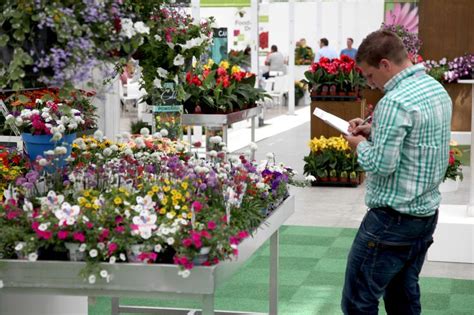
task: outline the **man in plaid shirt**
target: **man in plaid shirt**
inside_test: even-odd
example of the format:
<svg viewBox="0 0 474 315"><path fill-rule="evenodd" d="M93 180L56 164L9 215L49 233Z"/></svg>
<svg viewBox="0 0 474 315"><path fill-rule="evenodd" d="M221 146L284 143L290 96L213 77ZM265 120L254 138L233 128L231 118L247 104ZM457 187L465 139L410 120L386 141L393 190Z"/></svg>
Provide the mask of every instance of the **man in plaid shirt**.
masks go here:
<svg viewBox="0 0 474 315"><path fill-rule="evenodd" d="M352 148L356 148L359 162L367 174L367 184L366 203L369 209L361 224L349 254L342 300L342 309L345 314L378 314L379 299L383 296L387 314L421 314L420 295L418 279L426 253L433 240L432 236L437 222L437 213L441 197L438 187L442 181L448 165L452 104L450 97L438 82L426 74L422 64L413 65L401 40L396 34L388 31L376 31L367 36L359 47L356 60L369 84L383 91L385 95L377 104L371 124L366 124L359 118L350 121L351 136L345 136Z"/></svg>

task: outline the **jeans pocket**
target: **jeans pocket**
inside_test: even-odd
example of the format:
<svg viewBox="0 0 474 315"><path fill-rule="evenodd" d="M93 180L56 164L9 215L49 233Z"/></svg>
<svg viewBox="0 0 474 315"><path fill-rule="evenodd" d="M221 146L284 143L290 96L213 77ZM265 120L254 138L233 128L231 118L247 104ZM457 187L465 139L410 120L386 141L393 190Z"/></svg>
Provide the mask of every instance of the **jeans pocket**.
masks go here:
<svg viewBox="0 0 474 315"><path fill-rule="evenodd" d="M372 209L366 215L361 225L363 232L369 235L370 237L377 238L385 232L389 227L393 219L386 214L382 212Z"/></svg>

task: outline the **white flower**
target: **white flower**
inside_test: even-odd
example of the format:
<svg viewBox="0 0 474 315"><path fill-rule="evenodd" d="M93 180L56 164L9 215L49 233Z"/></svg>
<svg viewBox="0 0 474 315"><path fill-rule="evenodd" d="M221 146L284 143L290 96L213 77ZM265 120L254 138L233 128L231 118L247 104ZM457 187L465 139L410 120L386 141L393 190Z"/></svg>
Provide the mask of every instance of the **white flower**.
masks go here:
<svg viewBox="0 0 474 315"><path fill-rule="evenodd" d="M161 252L162 248L163 247L159 244L154 247L154 251L158 253Z"/></svg>
<svg viewBox="0 0 474 315"><path fill-rule="evenodd" d="M152 135L153 137L153 138L157 139L161 139L163 137L161 133L159 132L157 132Z"/></svg>
<svg viewBox="0 0 474 315"><path fill-rule="evenodd" d="M55 155L54 151L52 150L48 150L44 152L45 156L51 156Z"/></svg>
<svg viewBox="0 0 474 315"><path fill-rule="evenodd" d="M274 159L274 154L270 152L266 154L266 158L270 160Z"/></svg>
<svg viewBox="0 0 474 315"><path fill-rule="evenodd" d="M126 258L125 254L121 253L119 256L119 258L123 261L127 260L126 259Z"/></svg>
<svg viewBox="0 0 474 315"><path fill-rule="evenodd" d="M171 219L175 216L170 212L169 211L166 215L166 217L169 219Z"/></svg>
<svg viewBox="0 0 474 315"><path fill-rule="evenodd" d="M59 132L55 132L53 135L52 140L53 142L57 142L62 138L62 134Z"/></svg>
<svg viewBox="0 0 474 315"><path fill-rule="evenodd" d="M210 142L214 144L218 144L222 142L222 137L218 136L215 136L210 138Z"/></svg>
<svg viewBox="0 0 474 315"><path fill-rule="evenodd" d="M87 245L85 244L81 244L79 248L80 253L81 252L84 252L86 249Z"/></svg>
<svg viewBox="0 0 474 315"><path fill-rule="evenodd" d="M170 237L166 239L167 244L169 245L173 245L175 241L174 238Z"/></svg>
<svg viewBox="0 0 474 315"><path fill-rule="evenodd" d="M133 223L138 226L138 230L140 235L143 239L148 239L150 238L152 234L152 230L156 229L157 227L155 223L156 223L157 219L157 215L147 210L142 210L138 216L134 216L132 220Z"/></svg>
<svg viewBox="0 0 474 315"><path fill-rule="evenodd" d="M315 181L316 179L313 175L309 175L305 177L305 180L310 181Z"/></svg>
<svg viewBox="0 0 474 315"><path fill-rule="evenodd" d="M90 275L88 278L89 285L90 284L94 284L96 281L96 276L94 275Z"/></svg>
<svg viewBox="0 0 474 315"><path fill-rule="evenodd" d="M101 242L100 241L97 245L97 247L101 250L103 250L105 248L105 244Z"/></svg>
<svg viewBox="0 0 474 315"><path fill-rule="evenodd" d="M54 213L57 219L59 219L59 225L62 226L65 221L67 225L74 225L80 213L80 207L77 205L71 205L67 202L63 202L65 203L62 203L61 208L55 209Z"/></svg>
<svg viewBox="0 0 474 315"><path fill-rule="evenodd" d="M162 88L161 80L157 78L155 78L153 82L153 86L159 89Z"/></svg>
<svg viewBox="0 0 474 315"><path fill-rule="evenodd" d="M96 130L98 131L95 131L93 136L96 140L101 141L103 140L104 136L102 131L100 130Z"/></svg>
<svg viewBox="0 0 474 315"><path fill-rule="evenodd" d="M59 146L55 148L54 151L56 155L65 155L67 152L67 148L63 146Z"/></svg>
<svg viewBox="0 0 474 315"><path fill-rule="evenodd" d="M256 187L259 189L264 189L265 188L265 184L261 182L260 182L256 184Z"/></svg>
<svg viewBox="0 0 474 315"><path fill-rule="evenodd" d="M102 278L106 278L108 275L108 274L107 270L102 270L100 271L100 275Z"/></svg>
<svg viewBox="0 0 474 315"><path fill-rule="evenodd" d="M258 148L257 144L253 142L251 142L250 145L250 150L252 151L256 151Z"/></svg>
<svg viewBox="0 0 474 315"><path fill-rule="evenodd" d="M19 242L15 247L15 251L20 251L24 248L24 244L23 242Z"/></svg>
<svg viewBox="0 0 474 315"><path fill-rule="evenodd" d="M122 19L121 20L121 30L120 34L125 37L130 38L132 38L135 34L136 31L133 26L134 26L132 20L128 18L124 18Z"/></svg>
<svg viewBox="0 0 474 315"><path fill-rule="evenodd" d="M160 133L163 137L167 137L168 135L168 130L166 129L162 129L161 128Z"/></svg>
<svg viewBox="0 0 474 315"><path fill-rule="evenodd" d="M208 151L210 152L208 153L210 157L217 157L217 152L214 150L210 150L212 151Z"/></svg>
<svg viewBox="0 0 474 315"><path fill-rule="evenodd" d="M112 155L113 151L109 148L105 148L103 151L103 155L106 157L108 157Z"/></svg>
<svg viewBox="0 0 474 315"><path fill-rule="evenodd" d="M189 277L191 272L189 271L191 270L186 269L185 270L179 271L178 274L179 275L183 278L187 278Z"/></svg>
<svg viewBox="0 0 474 315"><path fill-rule="evenodd" d="M157 35L154 36L155 40L160 41L162 40L161 36Z"/></svg>
<svg viewBox="0 0 474 315"><path fill-rule="evenodd" d="M149 136L150 134L150 130L147 128L145 127L140 129L140 134L143 136Z"/></svg>
<svg viewBox="0 0 474 315"><path fill-rule="evenodd" d="M111 256L109 260L110 265L111 264L114 264L116 261L116 257L115 256Z"/></svg>
<svg viewBox="0 0 474 315"><path fill-rule="evenodd" d="M90 257L94 258L97 257L98 253L99 252L95 249L93 249L89 251L89 253Z"/></svg>
<svg viewBox="0 0 474 315"><path fill-rule="evenodd" d="M150 30L151 29L147 26L146 26L144 22L140 21L134 23L134 29L135 29L137 33L142 34L149 34Z"/></svg>
<svg viewBox="0 0 474 315"><path fill-rule="evenodd" d="M46 231L48 227L48 225L44 223L43 223L39 225L38 229L41 231Z"/></svg>
<svg viewBox="0 0 474 315"><path fill-rule="evenodd" d="M23 119L20 117L16 117L15 123L17 126L21 126L23 123Z"/></svg>
<svg viewBox="0 0 474 315"><path fill-rule="evenodd" d="M166 69L159 67L157 70L158 75L163 78L167 78L167 77L169 73Z"/></svg>
<svg viewBox="0 0 474 315"><path fill-rule="evenodd" d="M180 54L179 54L174 58L173 63L176 66L180 66L184 65L184 61L185 61L184 57Z"/></svg>
<svg viewBox="0 0 474 315"><path fill-rule="evenodd" d="M49 163L48 162L46 159L42 158L38 161L38 162L40 166L45 166Z"/></svg>
<svg viewBox="0 0 474 315"><path fill-rule="evenodd" d="M28 254L28 260L31 261L35 261L39 258L38 257L37 253L33 252L33 253Z"/></svg>
<svg viewBox="0 0 474 315"><path fill-rule="evenodd" d="M110 149L115 152L119 150L118 146L114 144L110 146Z"/></svg>

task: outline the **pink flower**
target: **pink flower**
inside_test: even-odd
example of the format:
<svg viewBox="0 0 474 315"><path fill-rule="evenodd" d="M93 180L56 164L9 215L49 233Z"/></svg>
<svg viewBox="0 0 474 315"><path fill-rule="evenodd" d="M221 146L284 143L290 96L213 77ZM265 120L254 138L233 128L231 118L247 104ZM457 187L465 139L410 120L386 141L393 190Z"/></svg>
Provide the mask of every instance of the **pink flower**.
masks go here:
<svg viewBox="0 0 474 315"><path fill-rule="evenodd" d="M100 241L103 241L109 237L109 231L108 229L104 229L101 233L99 237Z"/></svg>
<svg viewBox="0 0 474 315"><path fill-rule="evenodd" d="M122 233L126 230L125 229L123 226L119 226L115 228L115 231L118 233Z"/></svg>
<svg viewBox="0 0 474 315"><path fill-rule="evenodd" d="M393 10L388 10L385 15L385 25L401 25L405 27L408 31L414 33L418 33L418 25L419 21L418 12L418 7L414 6L411 10L411 3L400 4L395 2Z"/></svg>
<svg viewBox="0 0 474 315"><path fill-rule="evenodd" d="M148 262L154 262L156 260L157 256L157 254L153 252L143 252L139 254L138 257L141 261Z"/></svg>
<svg viewBox="0 0 474 315"><path fill-rule="evenodd" d="M238 233L238 237L241 239L247 238L249 235L247 231L241 231Z"/></svg>
<svg viewBox="0 0 474 315"><path fill-rule="evenodd" d="M119 223L123 222L123 217L121 216L116 216L115 221L116 224L121 224Z"/></svg>
<svg viewBox="0 0 474 315"><path fill-rule="evenodd" d="M58 232L58 238L61 240L63 240L67 238L68 237L68 233L69 232L65 231L62 230Z"/></svg>
<svg viewBox="0 0 474 315"><path fill-rule="evenodd" d="M205 231L201 231L201 237L203 237L207 239L210 239L211 237L211 236L208 232L204 230Z"/></svg>
<svg viewBox="0 0 474 315"><path fill-rule="evenodd" d="M238 245L239 243L239 239L237 237L233 236L232 235L229 239L230 244L234 245Z"/></svg>
<svg viewBox="0 0 474 315"><path fill-rule="evenodd" d="M183 242L183 246L188 247L190 247L192 244L193 243L191 239L187 238L188 239L184 239Z"/></svg>
<svg viewBox="0 0 474 315"><path fill-rule="evenodd" d="M196 240L195 239L194 244L196 248L201 248L202 246L202 241L200 240Z"/></svg>
<svg viewBox="0 0 474 315"><path fill-rule="evenodd" d="M73 235L73 239L78 241L82 243L85 242L85 235L81 232L75 232Z"/></svg>
<svg viewBox="0 0 474 315"><path fill-rule="evenodd" d="M118 246L116 243L109 243L108 248L108 252L109 256L111 255L117 250Z"/></svg>
<svg viewBox="0 0 474 315"><path fill-rule="evenodd" d="M199 201L195 201L191 204L193 205L191 205L195 212L200 212L202 208L202 206L200 202Z"/></svg>
<svg viewBox="0 0 474 315"><path fill-rule="evenodd" d="M211 221L208 222L207 226L209 230L213 230L216 229L217 226L215 222L211 220Z"/></svg>
<svg viewBox="0 0 474 315"><path fill-rule="evenodd" d="M88 222L87 221L86 226L88 229L92 229L94 225L92 224L94 223Z"/></svg>

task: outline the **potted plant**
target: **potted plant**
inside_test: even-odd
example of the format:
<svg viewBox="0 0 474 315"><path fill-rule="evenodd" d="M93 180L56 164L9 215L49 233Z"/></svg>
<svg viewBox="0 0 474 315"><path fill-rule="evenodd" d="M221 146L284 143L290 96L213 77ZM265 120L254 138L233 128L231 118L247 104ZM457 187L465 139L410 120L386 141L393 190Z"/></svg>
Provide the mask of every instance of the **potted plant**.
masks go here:
<svg viewBox="0 0 474 315"><path fill-rule="evenodd" d="M440 192L452 192L458 190L459 182L463 180L462 165L461 161L462 153L457 146L457 142L451 141L450 146L448 166L442 183L441 183L439 188Z"/></svg>
<svg viewBox="0 0 474 315"><path fill-rule="evenodd" d="M348 175L347 171L343 170L345 171L341 171L339 178L340 182L345 183L347 183L349 179L348 180Z"/></svg>
<svg viewBox="0 0 474 315"><path fill-rule="evenodd" d="M329 180L332 182L336 182L338 181L337 172L335 169L331 169L329 173Z"/></svg>
<svg viewBox="0 0 474 315"><path fill-rule="evenodd" d="M351 171L349 175L350 183L353 184L359 184L359 177L357 172L355 171Z"/></svg>

